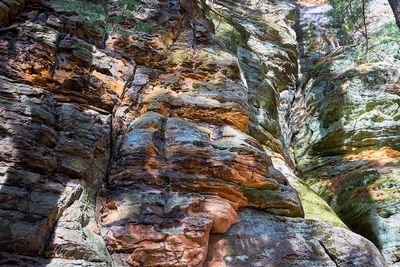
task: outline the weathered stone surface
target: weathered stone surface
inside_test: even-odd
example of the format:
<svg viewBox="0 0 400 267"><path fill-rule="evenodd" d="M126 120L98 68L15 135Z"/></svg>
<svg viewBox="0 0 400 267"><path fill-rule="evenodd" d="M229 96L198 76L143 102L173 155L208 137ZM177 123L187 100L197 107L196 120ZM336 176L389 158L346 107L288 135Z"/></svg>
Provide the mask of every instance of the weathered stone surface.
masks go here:
<svg viewBox="0 0 400 267"><path fill-rule="evenodd" d="M71 267L75 266L84 267L93 267L97 266L102 267L109 266L105 263L99 262L91 262L84 260L71 260L59 258L52 258L34 257L14 254L4 253L0 253L0 265L3 266L44 266L55 267L66 266Z"/></svg>
<svg viewBox="0 0 400 267"><path fill-rule="evenodd" d="M278 113L279 101L279 91L296 87L297 71L297 48L296 35L292 28L298 19L298 9L296 5L288 1L273 3L266 1L238 1L234 2L224 1L214 1L209 6L224 16L212 17L216 26L216 34L230 51L234 53L238 59L242 74L243 81L248 91L249 117L249 134L255 138L262 144L281 154L285 153ZM285 23L272 23L272 21L285 21Z"/></svg>
<svg viewBox="0 0 400 267"><path fill-rule="evenodd" d="M63 213L81 194L85 182L89 183L104 178L108 161L108 149L110 125L110 116L101 114L96 111L85 109L73 104L57 103L54 98L48 91L26 85L13 82L3 76L0 83L1 99L2 138L1 143L1 208L1 235L0 242L2 250L19 252L42 253L54 225Z"/></svg>
<svg viewBox="0 0 400 267"><path fill-rule="evenodd" d="M123 189L108 197L111 201L103 205L101 220L102 227L101 231L114 260L118 264L139 266L157 264L168 266L193 266L202 264L207 253L208 239L209 232L213 221L205 215L204 208L205 198L199 194L169 193L143 186L138 189Z"/></svg>
<svg viewBox="0 0 400 267"><path fill-rule="evenodd" d="M210 240L209 251L205 266L385 266L384 260L377 249L372 243L358 235L342 228L333 227L327 224L312 220L294 219L272 216L255 210L244 210L239 213L240 223L236 224L224 235L213 235Z"/></svg>
<svg viewBox="0 0 400 267"><path fill-rule="evenodd" d="M53 66L55 64L57 45L57 39L60 37L58 32L48 27L28 21L12 29L1 35L0 42L0 46L1 50L0 55L0 59L4 66L1 70L0 74L16 80L24 80L36 85L44 86L51 81ZM26 53L26 49L29 49L30 53Z"/></svg>
<svg viewBox="0 0 400 267"><path fill-rule="evenodd" d="M178 117L215 124L229 124L243 131L247 130L248 122L247 90L240 80L239 69L236 58L230 54L220 49L208 51L207 50L196 52L195 57L186 51L182 50L174 51L170 57L171 62L167 61L168 67L172 69L171 74L165 73L159 75L155 81L148 84L140 102L140 113L144 113L148 111L155 111L168 116Z"/></svg>
<svg viewBox="0 0 400 267"><path fill-rule="evenodd" d="M397 178L399 174L399 152L388 147L384 147L377 150L368 150L355 154L346 155L345 157L331 157L328 165L319 166L321 176L310 173L310 177L315 177L309 182L315 190L321 194L332 206L337 213L348 226L356 232L366 237L375 243L389 262L396 262L398 258L399 244L398 234L399 228L398 212L399 206L399 184Z"/></svg>
<svg viewBox="0 0 400 267"><path fill-rule="evenodd" d="M106 42L108 49L120 52L127 57L133 57L139 64L134 78L116 110L114 124L117 130L109 181L109 189L104 191L99 200L99 210L102 214L102 232L114 260L122 264L151 266L158 257L164 266L190 266L204 263L207 252L209 233L222 233L228 230L236 220L236 210L242 207L253 207L275 214L290 216L302 216L303 212L296 190L291 186L286 177L273 167L270 158L263 146L268 144L246 134L252 110L249 104L249 90L265 90L267 99L275 88L248 84L245 75L253 75L255 68L260 74L263 62L267 60L259 55L260 51L249 51L248 56L253 58L252 69L244 70L236 54L223 45L212 32L201 31L195 41L196 51L191 50L189 45L193 42L192 30L185 25L177 34L173 29L179 14L176 6L170 6L169 11L169 22L158 26L151 32L132 33L126 39L118 35ZM167 48L168 40L161 44L166 32L171 32L176 38ZM280 143L279 124L276 120L274 130L276 134L270 141ZM277 97L276 93L270 108L277 114ZM181 244L172 254L171 240ZM194 231L196 238L184 236L182 231L190 233ZM200 10L197 14L199 20L204 21L203 14ZM184 202L175 208L171 207L171 203ZM168 10L161 2L157 9ZM294 34L289 28L282 26L282 30ZM259 37L269 33L258 30ZM145 4L143 8L151 8L154 4ZM256 26L261 29L267 25L261 23ZM252 18L247 23L255 23L256 19ZM295 41L290 49L295 50ZM169 215L174 211L178 215ZM291 55L295 58L295 51Z"/></svg>
<svg viewBox="0 0 400 267"><path fill-rule="evenodd" d="M0 37L0 60L4 63L4 67L0 69L0 74L13 79L26 82L30 84L49 88L59 94L59 100L65 102L76 102L95 106L110 111L117 102L125 86L130 80L135 68L133 61L128 61L122 58L113 56L82 39L75 33L66 34L65 24L69 21L54 17L52 13L44 17L36 11L29 11L20 15L28 22L18 24L7 31Z"/></svg>
<svg viewBox="0 0 400 267"><path fill-rule="evenodd" d="M114 58L109 56L104 52L100 51L93 45L75 37L71 37L67 36L60 40L58 46L57 61L58 63L55 68L53 79L56 83L55 87L57 91L63 92L67 92L72 96L76 96L81 102L86 103L103 108L108 110L112 110L113 105L118 102L118 96L121 95L126 83L132 75L134 70L134 65L121 58Z"/></svg>
<svg viewBox="0 0 400 267"><path fill-rule="evenodd" d="M86 42L67 35L63 31L65 21L57 19L51 11L44 9L43 13L33 10L28 10L20 15L25 22L18 22L5 29L0 36L2 69L0 82L1 98L0 108L1 126L1 177L0 188L1 202L0 245L2 251L58 258L52 261L43 258L21 259L20 265L40 264L46 262L59 266L59 264L92 265L89 261L103 262L105 266L112 261L99 234L94 212L96 190L101 186L104 181L109 161L111 125L111 115L102 109L112 108L123 87L132 73L131 64L121 59L113 58ZM60 86L61 69L64 73L79 72L74 77L78 80L85 76L90 76L87 84L82 84L80 88L72 84ZM18 265L17 256L9 258ZM66 65L74 61L67 70Z"/></svg>
<svg viewBox="0 0 400 267"><path fill-rule="evenodd" d="M386 15L390 11L390 7L382 1L373 1L377 12L368 22L368 30L372 36L381 36L382 32L389 33L383 43L374 37L371 45L372 51L367 63L361 46L337 50L330 60L320 58L327 52L332 51L333 44L325 43L329 39L333 40L338 37L332 33L328 34L324 25L327 25L326 8L317 10L310 7L310 11L319 13L318 22L323 25L322 30L318 35L309 35L303 43L305 54L303 58L305 68L305 82L298 93L291 110L291 123L299 126L293 129L295 136L293 146L293 150L299 169L309 185L329 203L341 219L354 231L368 238L379 248L389 264L398 264L400 243L398 218L399 200L399 114L399 88L398 31L390 33L390 21ZM312 67L307 64L321 60ZM310 22L311 17L304 18Z"/></svg>
<svg viewBox="0 0 400 267"><path fill-rule="evenodd" d="M3 0L1 1L0 2L0 27L7 25L16 15L24 9L26 0Z"/></svg>
<svg viewBox="0 0 400 267"><path fill-rule="evenodd" d="M268 207L268 199L272 200L271 209L289 209L288 214L301 215L301 210L296 209L296 195L289 196L290 187L283 176L274 177L269 168L271 164L267 156L252 138L229 126L216 126L191 122L182 119L174 118L169 119L158 113L149 112L137 119L129 126L127 136L122 141L118 155L115 159L116 164L111 172L110 179L111 186L123 185L134 185L142 181L157 186L170 184L173 188L182 189L186 191L208 191L233 202L237 207L251 205ZM282 190L289 191L281 194ZM252 200L257 201L251 204Z"/></svg>
<svg viewBox="0 0 400 267"><path fill-rule="evenodd" d="M106 8L102 2L89 0L90 1L83 1L73 0L69 1L55 0L29 0L31 6L36 6L41 9L46 9L53 10L58 13L48 14L48 23L58 31L73 35L89 42L95 46L100 48L104 47L104 39L106 38L108 22L106 22L107 14Z"/></svg>
<svg viewBox="0 0 400 267"><path fill-rule="evenodd" d="M289 91L292 97L297 82L298 56L295 28L299 18L298 6L290 1L263 1L251 0L229 1L137 1L137 5L123 1L31 0L25 10L14 8L4 13L0 4L0 24L17 16L8 27L0 30L0 251L0 265L9 266L237 266L286 266L365 265L384 266L381 255L370 242L350 232L323 200L296 176L294 163L289 152L285 111L291 106L291 100L280 106L280 97ZM389 83L396 70L387 67L379 83ZM343 83L361 74L347 73L339 77ZM308 164L308 158L298 158L301 169ZM390 96L394 106L398 98ZM0 0L9 4L15 0Z"/></svg>
<svg viewBox="0 0 400 267"><path fill-rule="evenodd" d="M104 242L100 235L99 228L96 221L94 212L95 196L96 191L88 189L97 186L90 182L90 186L85 187L79 199L66 209L56 224L51 240L46 249L46 256L50 258L59 258L75 260L79 260L84 259L93 262L100 262L106 265L111 265L112 261Z"/></svg>
<svg viewBox="0 0 400 267"><path fill-rule="evenodd" d="M293 187L298 191L304 212L304 218L314 220L326 222L331 224L335 226L342 227L347 229L347 227L328 204L324 199L323 199L304 182L295 175L293 170L283 156L272 152L272 162L274 167L287 177Z"/></svg>

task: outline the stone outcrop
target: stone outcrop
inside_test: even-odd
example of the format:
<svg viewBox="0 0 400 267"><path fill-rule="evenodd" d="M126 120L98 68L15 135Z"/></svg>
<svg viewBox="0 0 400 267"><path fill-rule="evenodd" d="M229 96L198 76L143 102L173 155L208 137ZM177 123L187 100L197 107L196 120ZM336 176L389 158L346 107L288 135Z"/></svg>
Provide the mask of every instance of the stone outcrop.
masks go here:
<svg viewBox="0 0 400 267"><path fill-rule="evenodd" d="M266 130L270 119L266 106L248 100L257 93L272 95L270 106L271 114L277 114L277 95L274 88L249 76L257 72L261 75L262 53L241 47L243 40L238 40L233 52L219 41L207 25L211 23L202 10L197 11L199 35L194 42L191 28L184 24L181 32L175 33L174 28L179 22L179 7L155 6L155 10L162 10L168 13L168 23L150 32L135 33L126 40L118 36L107 44L109 48L136 59L138 64L133 82L128 86L115 115L114 128L118 130L109 179L109 189L102 192L104 204L100 207L102 228L106 242L111 249L113 259L120 264L150 265L159 260L164 265L181 266L192 266L204 263L206 257L210 233L225 233L236 221L236 211L243 207L254 207L274 214L290 216L302 216L303 212L297 193L284 175L274 169L271 158L262 146L271 142L280 144L279 129L274 136ZM226 18L225 24L232 23L235 30L245 37L261 43L259 39L268 34L259 28L252 33L240 25L238 14L252 10L237 10L232 6L231 16L235 23ZM146 41L165 38L165 32L174 37L173 43L167 48ZM254 138L245 133L255 123L263 134L262 138ZM239 61L234 51L255 61ZM210 7L217 13L224 6L216 4ZM146 53L146 60L141 58L140 53L154 49L152 53ZM154 20L161 14L155 13L147 19ZM269 117L263 121L255 121L257 117ZM196 51L189 47L195 42ZM165 49L171 50L165 56ZM250 93L250 89L259 91Z"/></svg>
<svg viewBox="0 0 400 267"><path fill-rule="evenodd" d="M293 95L297 87L299 54L296 31L299 15L298 5L289 1L174 1L124 1L32 0L25 7L22 1L2 0L9 8L0 10L0 42L0 134L0 266L254 266L333 266L363 265L386 266L382 256L371 242L350 231L323 200L295 175L295 158L301 171L309 160L296 152L306 148L300 141L294 142L295 154L290 153L288 137L301 141L302 129L297 134L290 132L287 113L296 102L285 101L284 96ZM381 84L392 82L395 70L387 68ZM384 149L388 164L395 164L396 151ZM397 141L395 122L392 133L385 146ZM312 144L308 149L320 148L329 153L325 146ZM346 84L346 77L360 75L348 72L340 81ZM385 167L371 160L385 173ZM387 99L397 103L394 95ZM357 138L349 132L347 139ZM369 165L377 172L376 165Z"/></svg>
<svg viewBox="0 0 400 267"><path fill-rule="evenodd" d="M54 226L68 206L78 199L86 191L85 184L89 184L93 187L100 185L106 172L109 153L110 115L102 114L95 110L85 109L74 103L64 103L56 101L54 96L49 91L1 78L2 135L1 146L2 169L1 210L1 248L6 250L35 253L42 252Z"/></svg>
<svg viewBox="0 0 400 267"><path fill-rule="evenodd" d="M26 4L26 0L3 0L1 1L0 2L0 26L6 26L10 21L14 19L16 15L17 15L24 10Z"/></svg>
<svg viewBox="0 0 400 267"><path fill-rule="evenodd" d="M29 255L33 256L42 255L43 262L50 261L43 257L59 258L64 262L68 260L93 262L103 262L105 266L112 263L104 242L98 231L98 224L95 219L95 204L97 191L105 181L110 159L112 116L111 112L113 105L117 102L123 86L133 74L133 65L126 60L111 55L69 31L68 25L72 23L67 16L58 17L51 9L28 9L15 22L1 32L0 41L0 55L2 66L0 73L1 109L1 158L0 251L28 255L19 259L30 265ZM20 265L13 254L1 263Z"/></svg>
<svg viewBox="0 0 400 267"><path fill-rule="evenodd" d="M325 15L328 8L310 9L314 19L319 18L320 33L307 37L303 45L304 84L292 108L291 125L298 125L298 129L293 130L293 152L297 162L297 167L308 184L328 202L343 221L354 231L374 242L384 255L388 263L395 264L399 262L400 246L398 216L400 191L399 190L399 126L399 78L398 41L392 17L387 17L390 12L390 7L382 1L375 1L372 8L376 13L368 28L373 40L370 44L371 50L367 63L361 47L335 50L334 43L339 44L342 40L335 34L325 32L329 21ZM307 26L311 17L304 16L303 27ZM384 32L386 39L380 39ZM336 39L336 42L327 42ZM314 61L316 65L309 64Z"/></svg>
<svg viewBox="0 0 400 267"><path fill-rule="evenodd" d="M213 235L210 240L209 251L206 266L385 266L375 246L367 240L345 229L333 227L329 224L308 220L277 217L256 211L244 210L240 214L241 223L236 224L224 235Z"/></svg>

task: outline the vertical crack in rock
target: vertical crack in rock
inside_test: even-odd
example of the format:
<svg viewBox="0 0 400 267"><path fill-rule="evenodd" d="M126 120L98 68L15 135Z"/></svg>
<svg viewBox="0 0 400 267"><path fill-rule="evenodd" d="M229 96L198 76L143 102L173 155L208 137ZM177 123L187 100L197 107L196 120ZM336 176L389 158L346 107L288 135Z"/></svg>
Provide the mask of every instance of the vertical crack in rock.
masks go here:
<svg viewBox="0 0 400 267"><path fill-rule="evenodd" d="M319 241L319 243L322 247L324 251L329 257L335 265L336 266L338 267L340 265L337 262L337 260L335 256L327 249L322 241Z"/></svg>
<svg viewBox="0 0 400 267"><path fill-rule="evenodd" d="M347 230L326 203L297 178L285 138L284 112L287 104L283 96L294 90L297 80L299 55L294 27L299 20L298 7L290 1L266 1L250 0L228 1L139 1L128 9L121 1L112 0L100 5L92 1L34 0L17 18L12 27L1 30L0 39L0 121L0 250L0 265L151 266L233 266L266 265L287 266L293 264L323 266L333 263L326 254L334 250L338 262L345 264L384 266L384 261L377 250L371 243ZM9 11L0 6L0 25L10 21ZM317 213L329 222L318 222Z"/></svg>
<svg viewBox="0 0 400 267"><path fill-rule="evenodd" d="M1 263L21 266L30 265L43 265L50 263L57 265L68 264L106 266L112 263L98 229L94 214L96 191L103 182L107 167L110 131L110 109L121 87L129 76L129 63L119 58L114 58L89 43L96 42L96 36L83 34L74 28L75 23L81 23L77 17L63 15L68 9L73 8L74 2L65 4L55 1L37 1L20 14L17 22L9 28L5 28L0 37L2 70L0 74L2 135L1 148L1 181L0 230ZM84 25L80 30L85 31L89 25Z"/></svg>

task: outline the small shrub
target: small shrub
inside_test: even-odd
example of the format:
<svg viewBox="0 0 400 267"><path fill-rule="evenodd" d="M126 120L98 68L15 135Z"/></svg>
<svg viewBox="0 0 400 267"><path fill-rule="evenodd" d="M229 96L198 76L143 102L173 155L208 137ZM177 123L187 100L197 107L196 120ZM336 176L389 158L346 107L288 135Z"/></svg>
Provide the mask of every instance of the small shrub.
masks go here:
<svg viewBox="0 0 400 267"><path fill-rule="evenodd" d="M331 3L332 8L329 14L332 18L333 22L340 25L345 31L353 31L360 27L362 23L363 19L363 0L354 0L350 1L346 0L330 0L330 5ZM372 0L365 0L365 8L367 9Z"/></svg>

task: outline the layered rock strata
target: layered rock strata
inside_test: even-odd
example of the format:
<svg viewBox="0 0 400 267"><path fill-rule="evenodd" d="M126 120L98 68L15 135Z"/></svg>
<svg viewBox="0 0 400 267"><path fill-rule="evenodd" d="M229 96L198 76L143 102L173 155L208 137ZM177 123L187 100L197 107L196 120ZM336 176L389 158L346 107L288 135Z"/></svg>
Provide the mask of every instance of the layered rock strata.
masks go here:
<svg viewBox="0 0 400 267"><path fill-rule="evenodd" d="M24 10L26 2L25 0L4 0L0 1L0 27L2 26L6 26L8 23L14 19L16 15L17 15Z"/></svg>
<svg viewBox="0 0 400 267"><path fill-rule="evenodd" d="M112 108L118 101L123 86L133 74L134 64L93 45L97 39L84 34L90 27L81 32L75 32L77 23L82 23L78 17L55 13L60 10L55 1L34 2L7 27L3 28L0 35L0 49L1 133L0 154L1 160L0 251L25 255L19 259L13 254L4 254L0 264L33 266L36 262L62 263L97 262L107 267L111 262L105 243L98 233L98 224L95 219L95 203L97 191L105 181L110 159L112 116ZM41 259L30 259L29 256L42 256Z"/></svg>
<svg viewBox="0 0 400 267"><path fill-rule="evenodd" d="M268 33L259 28L253 29L254 33L247 32L240 24L239 10L227 11L224 17L215 18L223 21L221 27L230 27L240 35L230 49L213 33L216 27L201 7L195 7L196 38L188 24L179 25L182 14L177 6L165 6L160 3L155 9L166 13L155 12L145 19L153 21L158 17L168 16L168 23L159 25L150 33L142 32L129 36L127 40L117 37L106 45L127 56L134 56L138 64L133 82L127 87L121 103L116 110L114 123L117 134L108 190L102 192L104 202L100 211L105 238L114 259L118 264L148 265L158 261L163 265L186 266L202 264L206 258L210 233L225 233L237 219L237 209L244 207L253 207L274 214L290 216L302 216L303 212L296 190L290 185L286 177L274 168L270 157L262 146L274 141L277 151L281 151L278 118L273 121L278 101L275 89L263 80L262 57L269 53L241 47L242 43L252 40L262 46L260 38ZM211 5L209 11L219 15L224 3ZM263 134L254 138L245 133L248 128L257 130ZM268 130L268 123L275 123L275 138ZM169 38L173 39L167 48L159 45L155 40L162 40L168 44ZM249 59L244 64L234 51ZM258 101L270 101L269 106L260 105ZM147 50L151 51L142 58L140 54ZM175 32L175 27L182 27L181 31ZM257 80L249 75L257 75ZM241 12L251 12L245 9Z"/></svg>
<svg viewBox="0 0 400 267"><path fill-rule="evenodd" d="M296 87L298 51L294 28L298 18L298 6L288 1L174 1L140 1L133 7L114 0L102 4L95 1L34 0L8 27L0 31L0 58L1 126L0 253L0 265L99 266L215 266L265 265L273 255L272 267L280 264L324 266L373 263L375 267L385 265L377 249L368 241L346 229L333 226L342 224L320 198L312 195L293 173L293 164L285 143L279 106L279 93ZM302 200L310 207L318 201L331 222L317 222L315 214L303 209ZM287 237L288 245L280 242Z"/></svg>
<svg viewBox="0 0 400 267"><path fill-rule="evenodd" d="M343 38L334 30L329 29L330 25L326 13L329 8L310 8L303 21L303 29L313 32L309 27L318 27L321 34L305 35L303 44L304 50L302 58L305 81L291 110L291 125L298 125L293 134L293 150L297 165L307 183L329 203L341 219L354 231L374 242L384 255L388 263L396 266L400 259L400 229L398 212L400 203L399 176L400 135L399 110L399 84L398 31L394 24L389 5L384 1L374 1L372 8L374 15L369 21L368 30L371 36L370 52L366 55L363 44L347 48L334 46L343 43ZM310 18L314 18L314 22L310 25Z"/></svg>

